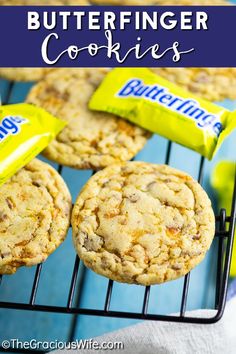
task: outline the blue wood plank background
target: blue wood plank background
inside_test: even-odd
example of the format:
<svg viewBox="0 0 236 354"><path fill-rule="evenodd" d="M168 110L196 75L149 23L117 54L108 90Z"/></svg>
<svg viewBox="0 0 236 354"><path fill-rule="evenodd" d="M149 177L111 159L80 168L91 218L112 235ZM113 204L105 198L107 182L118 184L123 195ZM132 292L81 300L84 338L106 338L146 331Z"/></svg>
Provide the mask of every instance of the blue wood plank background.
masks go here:
<svg viewBox="0 0 236 354"><path fill-rule="evenodd" d="M72 316L59 314L37 313L0 309L0 340L12 338L18 338L22 340L34 339L47 341L54 340L67 340ZM71 240L71 232L61 247L48 259L43 268L36 303L43 304L66 305L69 285L72 273L75 254ZM192 271L191 277L187 309L210 308L214 306L215 274L217 251L215 242L204 261ZM179 310L180 304L183 279L152 287L148 312L153 313L165 314ZM21 268L15 275L3 277L3 281L0 290L0 300L22 302L29 301L30 294L35 268ZM135 323L133 320L104 318L97 317L79 316L76 333L76 338L89 338ZM143 287L115 283L111 304L111 310L141 311L144 292ZM103 308L108 280L87 270L82 295L81 306L91 308ZM175 144L171 156L170 164L187 172L196 178L200 161L200 155ZM206 162L204 176L204 186L209 194L215 206L214 194L209 185L209 177L214 166L221 159L235 159L235 143L236 133L233 133L225 142L212 162ZM155 135L147 144L145 148L138 154L137 159L156 163L163 163L167 146L167 141L161 137ZM91 174L91 171L78 171L64 167L63 176L70 188L74 200L82 187ZM22 102L31 86L31 83L16 83L14 87L10 99L10 103ZM0 85L0 92L3 102L6 96L8 81L1 80ZM236 109L236 101L226 101L219 103L230 109Z"/></svg>

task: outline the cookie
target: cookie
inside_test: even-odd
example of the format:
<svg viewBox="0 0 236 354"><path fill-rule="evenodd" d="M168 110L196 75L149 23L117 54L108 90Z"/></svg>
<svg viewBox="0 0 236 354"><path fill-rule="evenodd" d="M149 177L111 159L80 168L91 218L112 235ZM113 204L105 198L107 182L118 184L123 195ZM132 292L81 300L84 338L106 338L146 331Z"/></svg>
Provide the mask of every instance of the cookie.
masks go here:
<svg viewBox="0 0 236 354"><path fill-rule="evenodd" d="M129 162L113 165L95 174L85 185L77 199L72 214L72 223L74 244L79 256L87 266L97 273L120 282L148 285L166 282L185 275L203 259L213 240L215 228L215 222L210 200L200 185L191 177L185 173L165 165L157 165L141 162Z"/></svg>
<svg viewBox="0 0 236 354"><path fill-rule="evenodd" d="M219 101L225 99L236 99L236 68L152 68L151 70L155 73L179 85L193 93L201 97L211 101Z"/></svg>
<svg viewBox="0 0 236 354"><path fill-rule="evenodd" d="M60 69L53 71L37 84L33 87L26 101L42 107L58 117L67 121L68 124L52 143L48 146L44 152L45 157L64 165L79 169L100 169L117 162L125 161L131 159L142 149L150 135L148 132L111 114L92 111L88 109L88 103L91 96L107 72L107 69L94 69Z"/></svg>
<svg viewBox="0 0 236 354"><path fill-rule="evenodd" d="M18 268L22 266L32 266L45 261L50 254L62 243L66 236L70 222L71 200L70 194L63 180L60 176L51 166L36 159L35 159L17 173L0 188L0 274L10 274L15 273Z"/></svg>
<svg viewBox="0 0 236 354"><path fill-rule="evenodd" d="M49 72L54 69L46 68L0 68L0 78L3 78L12 81L37 81L41 79Z"/></svg>
<svg viewBox="0 0 236 354"><path fill-rule="evenodd" d="M182 6L186 5L186 6L190 5L194 6L199 5L209 5L207 6L216 5L229 5L229 2L225 0L179 0L177 4L175 4L175 0L91 0L92 3L99 5L135 5L139 6L146 5L144 6L153 5L158 5L163 6L167 5L182 5Z"/></svg>
<svg viewBox="0 0 236 354"><path fill-rule="evenodd" d="M86 0L0 0L0 6L6 5L19 6L17 5L32 6L44 6L49 5L47 6L59 5L63 6L64 5L89 5L88 1Z"/></svg>

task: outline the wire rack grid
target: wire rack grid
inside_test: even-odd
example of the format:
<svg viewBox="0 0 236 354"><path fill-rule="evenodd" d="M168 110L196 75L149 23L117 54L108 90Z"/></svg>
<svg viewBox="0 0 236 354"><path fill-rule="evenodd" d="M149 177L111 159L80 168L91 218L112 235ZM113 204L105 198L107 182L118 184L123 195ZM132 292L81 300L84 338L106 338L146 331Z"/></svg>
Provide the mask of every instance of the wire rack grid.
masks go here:
<svg viewBox="0 0 236 354"><path fill-rule="evenodd" d="M215 306L216 312L213 317L207 318L197 317L189 317L186 313L186 308L188 297L188 293L190 278L190 272L185 276L183 284L179 312L177 315L171 315L153 314L148 312L149 301L151 286L145 288L142 304L142 309L140 312L116 311L111 310L110 306L113 293L113 287L114 281L108 280L107 288L103 308L99 309L87 308L80 307L81 290L82 292L85 273L85 269L82 265L82 276L78 277L80 261L77 255L75 258L74 265L69 290L68 288L67 302L66 306L57 306L45 304L37 304L37 292L40 286L40 278L43 264L39 264L36 268L30 296L28 302L23 303L0 301L0 308L30 311L40 311L45 312L70 314L74 315L72 318L71 328L68 340L73 340L75 333L75 329L78 315L99 316L147 320L180 322L184 323L211 324L217 322L223 315L226 299L232 251L235 227L236 209L236 173L235 176L235 183L232 201L231 214L227 216L225 210L221 209L220 213L216 217L216 230L215 237L218 243L217 267L216 276L215 299ZM205 159L200 157L198 172L198 180L201 185L204 171L204 165ZM168 142L165 159L165 163L169 164L173 146L172 142ZM6 351L23 353L36 352L31 350L11 348ZM14 83L12 82L9 86L7 95L3 103L8 103ZM63 170L63 166L59 165L57 171L61 174ZM6 352L4 348L0 347L0 352ZM2 276L0 276L0 283L1 285Z"/></svg>

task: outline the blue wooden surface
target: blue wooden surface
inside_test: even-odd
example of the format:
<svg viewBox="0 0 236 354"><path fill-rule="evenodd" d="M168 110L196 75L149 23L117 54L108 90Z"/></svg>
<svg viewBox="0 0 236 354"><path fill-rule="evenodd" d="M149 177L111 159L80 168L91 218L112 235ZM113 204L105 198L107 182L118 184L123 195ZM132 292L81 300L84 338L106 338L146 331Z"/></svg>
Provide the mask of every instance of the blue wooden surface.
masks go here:
<svg viewBox="0 0 236 354"><path fill-rule="evenodd" d="M69 332L71 315L26 312L11 310L0 310L0 340L10 338L18 338L24 340L35 338L35 339L48 341L57 339L66 340ZM48 260L44 265L41 278L36 303L43 304L66 305L69 284L72 273L75 253L71 241L71 232L66 241ZM214 300L216 255L216 247L215 242L205 260L193 270L191 277L187 309L206 308L213 308ZM149 312L163 314L179 311L183 279L152 287L150 299ZM29 299L35 268L21 268L14 276L4 276L0 291L0 300L25 302ZM76 334L76 338L88 338L135 323L133 320L79 316ZM112 310L141 311L144 292L143 287L115 283L111 305ZM81 306L91 308L103 308L108 280L87 270L83 289ZM200 155L175 144L171 156L170 164L187 172L196 178L200 161ZM212 162L206 162L204 176L204 185L214 203L214 194L209 185L209 176L214 165L221 159L235 159L235 143L236 133L233 133L224 144ZM158 163L163 163L168 141L155 135L147 144L143 151L138 154L137 159ZM80 189L91 174L91 171L76 171L65 167L63 171L63 176L70 188L74 201ZM10 103L22 102L30 87L30 83L19 83L14 86L10 99ZM8 82L0 80L0 93L4 102ZM231 109L236 109L236 101L223 101L223 105Z"/></svg>

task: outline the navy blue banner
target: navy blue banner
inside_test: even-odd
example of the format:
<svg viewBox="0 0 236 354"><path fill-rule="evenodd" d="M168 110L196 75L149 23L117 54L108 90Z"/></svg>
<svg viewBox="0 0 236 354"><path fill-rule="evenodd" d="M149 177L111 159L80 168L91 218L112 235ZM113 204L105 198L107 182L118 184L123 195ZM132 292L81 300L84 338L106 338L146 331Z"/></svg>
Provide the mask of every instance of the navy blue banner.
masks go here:
<svg viewBox="0 0 236 354"><path fill-rule="evenodd" d="M121 66L132 67L178 67L236 67L236 49L235 45L236 21L236 6L222 7L106 7L14 7L0 7L0 30L1 38L0 67L38 67L47 66L70 67L97 67L102 66L117 67Z"/></svg>

